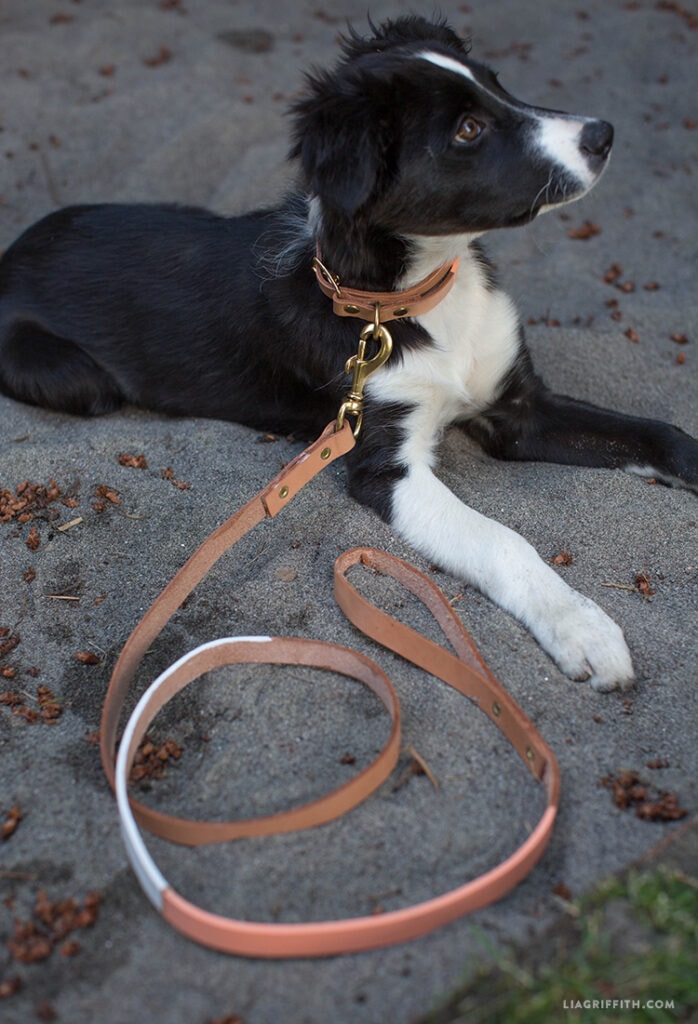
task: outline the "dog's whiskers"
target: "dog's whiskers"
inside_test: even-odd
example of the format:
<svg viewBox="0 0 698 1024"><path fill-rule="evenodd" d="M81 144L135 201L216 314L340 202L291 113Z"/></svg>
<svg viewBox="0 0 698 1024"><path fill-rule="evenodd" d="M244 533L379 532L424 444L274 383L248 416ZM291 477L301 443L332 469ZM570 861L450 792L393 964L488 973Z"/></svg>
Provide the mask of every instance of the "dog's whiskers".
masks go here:
<svg viewBox="0 0 698 1024"><path fill-rule="evenodd" d="M538 201L541 196L543 196L543 202L541 206L546 205L550 197L549 193L553 182L553 172L551 172L547 181L538 192L531 204L530 211L532 215L535 212Z"/></svg>

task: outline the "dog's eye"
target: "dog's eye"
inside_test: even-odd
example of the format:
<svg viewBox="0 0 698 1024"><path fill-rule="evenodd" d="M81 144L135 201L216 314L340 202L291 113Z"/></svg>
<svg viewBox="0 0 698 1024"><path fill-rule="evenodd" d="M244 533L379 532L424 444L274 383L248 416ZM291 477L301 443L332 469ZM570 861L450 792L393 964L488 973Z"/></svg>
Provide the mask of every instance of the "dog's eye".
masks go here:
<svg viewBox="0 0 698 1024"><path fill-rule="evenodd" d="M470 115L463 117L454 136L455 141L461 143L469 143L477 139L482 132L484 128L483 124Z"/></svg>

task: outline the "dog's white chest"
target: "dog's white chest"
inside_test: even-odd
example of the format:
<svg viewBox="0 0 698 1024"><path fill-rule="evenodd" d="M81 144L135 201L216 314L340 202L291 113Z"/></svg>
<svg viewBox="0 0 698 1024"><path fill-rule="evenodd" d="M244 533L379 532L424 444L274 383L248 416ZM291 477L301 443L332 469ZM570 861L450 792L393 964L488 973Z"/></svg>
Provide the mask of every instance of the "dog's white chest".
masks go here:
<svg viewBox="0 0 698 1024"><path fill-rule="evenodd" d="M432 341L417 349L405 352L394 364L388 364L369 381L370 393L380 400L410 405L420 410L421 427L438 431L453 420L474 415L490 404L507 372L516 358L519 346L519 321L513 305L505 293L486 289L480 269L468 267L468 275L460 275L448 296L433 310L419 318L419 322L429 334Z"/></svg>

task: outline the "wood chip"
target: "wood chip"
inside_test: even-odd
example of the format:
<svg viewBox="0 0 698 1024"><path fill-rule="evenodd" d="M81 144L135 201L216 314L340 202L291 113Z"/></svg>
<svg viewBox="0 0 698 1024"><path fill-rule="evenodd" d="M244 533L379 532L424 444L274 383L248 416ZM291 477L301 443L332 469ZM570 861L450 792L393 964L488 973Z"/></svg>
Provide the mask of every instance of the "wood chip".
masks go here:
<svg viewBox="0 0 698 1024"><path fill-rule="evenodd" d="M568 235L571 239L584 240L594 237L601 233L601 227L597 224L587 220L579 228L572 228L568 231Z"/></svg>
<svg viewBox="0 0 698 1024"><path fill-rule="evenodd" d="M25 921L15 919L12 935L6 944L13 959L26 964L36 963L47 959L58 945L67 951L63 955L74 955L79 949L79 945L72 940L70 946L65 945L67 936L76 930L92 927L97 919L102 894L95 892L88 894L82 906L73 898L50 901L45 890L39 890L31 917Z"/></svg>
<svg viewBox="0 0 698 1024"><path fill-rule="evenodd" d="M15 804L5 815L5 820L0 829L0 838L4 841L10 838L15 832L20 822L24 816L19 805Z"/></svg>
<svg viewBox="0 0 698 1024"><path fill-rule="evenodd" d="M62 525L57 528L58 532L65 532L79 525L83 522L83 517L79 516Z"/></svg>
<svg viewBox="0 0 698 1024"><path fill-rule="evenodd" d="M119 464L125 467L140 469L147 469L148 467L147 461L145 455L143 454L134 455L129 453L120 453L118 456L118 460Z"/></svg>
<svg viewBox="0 0 698 1024"><path fill-rule="evenodd" d="M83 664L88 665L94 665L99 664L100 660L97 654L88 650L83 650L75 653L73 658Z"/></svg>
<svg viewBox="0 0 698 1024"><path fill-rule="evenodd" d="M630 770L621 772L617 777L608 775L599 780L598 786L611 790L614 803L619 809L626 810L634 807L636 816L643 820L652 822L680 820L688 814L687 810L679 806L677 795L664 791L658 792L643 781L637 772Z"/></svg>

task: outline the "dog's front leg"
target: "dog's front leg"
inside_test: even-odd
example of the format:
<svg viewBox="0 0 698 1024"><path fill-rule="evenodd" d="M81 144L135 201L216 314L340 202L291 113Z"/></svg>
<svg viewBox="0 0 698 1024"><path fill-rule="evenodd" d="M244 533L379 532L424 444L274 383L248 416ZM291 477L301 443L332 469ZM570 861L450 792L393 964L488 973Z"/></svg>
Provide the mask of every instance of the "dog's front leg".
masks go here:
<svg viewBox="0 0 698 1024"><path fill-rule="evenodd" d="M462 426L494 457L516 460L541 461L594 467L617 468L651 477L698 492L698 441L678 428L667 423L608 410L577 399L555 394L534 378L527 380L515 380L496 403L482 414Z"/></svg>
<svg viewBox="0 0 698 1024"><path fill-rule="evenodd" d="M464 505L433 473L428 463L410 464L405 475L393 483L390 519L391 525L420 552L440 566L466 580L522 622L566 674L574 679L588 679L594 688L602 691L631 686L633 676L632 662L621 629L593 602L570 588L519 534Z"/></svg>

